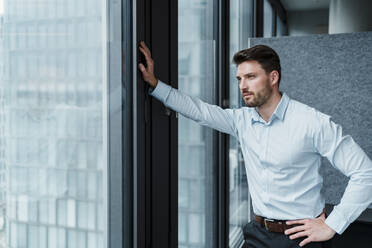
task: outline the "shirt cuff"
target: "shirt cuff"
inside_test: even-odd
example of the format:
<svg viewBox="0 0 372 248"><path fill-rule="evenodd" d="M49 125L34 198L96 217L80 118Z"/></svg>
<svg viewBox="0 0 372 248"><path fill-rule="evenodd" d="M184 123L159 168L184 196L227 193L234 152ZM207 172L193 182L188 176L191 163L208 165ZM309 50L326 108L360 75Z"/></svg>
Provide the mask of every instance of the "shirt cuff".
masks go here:
<svg viewBox="0 0 372 248"><path fill-rule="evenodd" d="M172 87L166 84L159 80L158 79L158 83L154 90L153 88L149 88L148 94L149 93L152 96L159 100L163 102L165 102L172 88Z"/></svg>
<svg viewBox="0 0 372 248"><path fill-rule="evenodd" d="M337 209L333 209L333 210L327 218L326 217L325 223L336 232L341 235L346 229L349 225L350 224L347 220Z"/></svg>

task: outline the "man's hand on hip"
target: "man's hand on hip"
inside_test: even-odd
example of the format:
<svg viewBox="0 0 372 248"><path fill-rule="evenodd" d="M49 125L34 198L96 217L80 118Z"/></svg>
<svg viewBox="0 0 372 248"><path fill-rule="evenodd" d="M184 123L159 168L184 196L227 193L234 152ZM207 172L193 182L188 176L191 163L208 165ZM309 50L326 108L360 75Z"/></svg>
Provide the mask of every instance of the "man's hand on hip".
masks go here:
<svg viewBox="0 0 372 248"><path fill-rule="evenodd" d="M151 53L149 49L142 40L140 43L139 49L143 54L144 55L146 60L147 68L141 63L138 65L140 70L142 73L144 80L145 81L151 85L151 87L155 88L157 85L158 81L154 74L154 62L152 58L151 57Z"/></svg>
<svg viewBox="0 0 372 248"><path fill-rule="evenodd" d="M302 247L311 242L317 242L326 241L330 239L335 235L335 231L328 226L325 222L325 212L318 217L319 218L311 219L295 220L286 222L287 225L296 225L294 224L300 225L286 230L285 233L286 235L290 235L289 238L294 239L304 237L308 237L302 241L299 245Z"/></svg>

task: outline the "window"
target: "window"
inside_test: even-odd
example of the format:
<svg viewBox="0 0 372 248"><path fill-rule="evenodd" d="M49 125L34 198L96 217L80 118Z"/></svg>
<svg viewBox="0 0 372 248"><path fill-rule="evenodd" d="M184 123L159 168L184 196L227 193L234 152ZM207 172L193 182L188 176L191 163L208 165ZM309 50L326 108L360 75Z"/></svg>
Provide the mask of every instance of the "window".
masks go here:
<svg viewBox="0 0 372 248"><path fill-rule="evenodd" d="M106 247L105 233L106 229L106 194L105 190L107 163L104 154L105 135L103 110L106 106L103 97L106 84L106 51L103 47L106 42L105 25L106 21L105 0L78 1L44 0L35 1L23 0L0 0L0 27L1 32L0 45L0 134L1 138L0 149L0 247L28 247L32 248L61 247L97 248Z"/></svg>
<svg viewBox="0 0 372 248"><path fill-rule="evenodd" d="M250 203L249 205L249 195L245 170L245 166L242 155L239 142L236 138L230 136L229 141L229 193L230 197L229 202L229 239L230 247L239 247L239 246L243 240L242 231L242 227L249 222ZM230 3L230 54L229 59L231 63L230 66L230 108L238 108L242 106L241 96L236 78L236 65L232 63L233 55L237 52L248 47L248 39L253 35L253 0L232 0Z"/></svg>
<svg viewBox="0 0 372 248"><path fill-rule="evenodd" d="M178 120L179 126L179 209L178 227L179 247L185 248L198 247L215 247L216 233L216 192L215 188L216 172L214 154L214 131L209 128L203 127L180 115ZM215 41L213 35L213 28L215 24L213 20L214 0L179 0L179 29L178 33L179 45L179 89L183 92L200 98L209 103L215 103Z"/></svg>
<svg viewBox="0 0 372 248"><path fill-rule="evenodd" d="M276 24L277 22L277 36L285 36L286 34L286 27L284 23L280 17L279 16L278 14L276 18L277 19Z"/></svg>
<svg viewBox="0 0 372 248"><path fill-rule="evenodd" d="M273 23L273 19L275 14L271 5L269 1L268 0L264 0L264 37L272 37L273 35L274 26Z"/></svg>

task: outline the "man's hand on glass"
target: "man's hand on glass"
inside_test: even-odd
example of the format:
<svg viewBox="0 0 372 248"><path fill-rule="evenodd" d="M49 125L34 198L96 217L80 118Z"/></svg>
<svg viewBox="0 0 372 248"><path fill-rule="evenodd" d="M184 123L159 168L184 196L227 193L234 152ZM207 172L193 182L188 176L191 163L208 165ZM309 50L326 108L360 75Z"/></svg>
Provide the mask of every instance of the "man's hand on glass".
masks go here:
<svg viewBox="0 0 372 248"><path fill-rule="evenodd" d="M139 63L138 67L142 73L144 81L145 81L150 84L151 87L154 88L156 87L158 83L158 79L155 77L154 72L154 62L152 58L151 57L151 53L149 49L143 41L141 41L140 44L139 49L143 54L144 55L146 60L147 68L141 63Z"/></svg>
<svg viewBox="0 0 372 248"><path fill-rule="evenodd" d="M287 221L286 224L289 225L299 224L300 225L286 230L285 233L286 235L290 235L289 238L291 239L295 239L303 237L307 237L299 244L301 247L311 242L317 242L326 241L330 239L335 235L335 231L328 226L325 222L325 212L317 218L313 219L294 220L292 221Z"/></svg>

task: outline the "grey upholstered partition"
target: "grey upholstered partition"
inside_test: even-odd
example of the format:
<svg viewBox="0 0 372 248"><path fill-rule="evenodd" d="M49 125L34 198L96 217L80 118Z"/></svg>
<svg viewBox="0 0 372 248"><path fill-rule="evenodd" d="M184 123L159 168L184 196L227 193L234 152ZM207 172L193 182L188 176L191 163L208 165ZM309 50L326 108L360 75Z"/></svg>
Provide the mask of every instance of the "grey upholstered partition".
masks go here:
<svg viewBox="0 0 372 248"><path fill-rule="evenodd" d="M298 37L261 38L250 39L249 46L264 44L276 49L281 59L282 71L282 78L280 89L285 92L292 98L298 100L332 116L334 121L342 125L345 133L351 135L354 139L372 159L372 32L328 35L317 35ZM330 204L338 204L349 179L331 166L327 159L323 159L321 171L324 178L323 192L326 198L326 202Z"/></svg>

